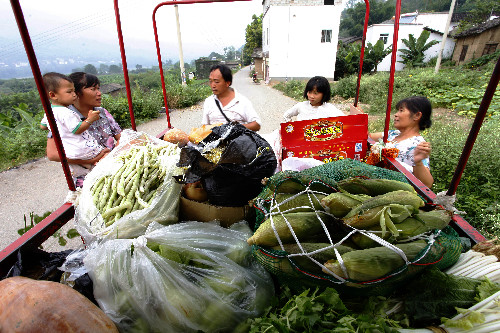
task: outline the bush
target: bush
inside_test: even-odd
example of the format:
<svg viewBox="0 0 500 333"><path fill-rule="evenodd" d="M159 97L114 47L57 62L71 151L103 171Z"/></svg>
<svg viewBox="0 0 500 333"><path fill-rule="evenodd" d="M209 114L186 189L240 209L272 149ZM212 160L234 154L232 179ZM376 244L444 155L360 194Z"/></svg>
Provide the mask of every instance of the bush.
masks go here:
<svg viewBox="0 0 500 333"><path fill-rule="evenodd" d="M287 96L299 101L304 100L303 95L306 84L307 83L302 81L296 80L290 80L292 81L282 82L277 83L279 84L274 85L274 88L281 91Z"/></svg>
<svg viewBox="0 0 500 333"><path fill-rule="evenodd" d="M489 224L488 218L493 208L498 206L500 190L500 168L498 168L498 160L500 160L500 151L497 143L500 139L500 118L496 116L489 119L483 124L460 181L457 191L457 200L455 205L458 209L466 212L466 220L484 234ZM457 125L444 122L436 122L428 131L426 138L432 143L431 170L435 180L433 190L437 193L448 189L463 149L468 134L467 130L457 131ZM498 209L496 213L498 221Z"/></svg>

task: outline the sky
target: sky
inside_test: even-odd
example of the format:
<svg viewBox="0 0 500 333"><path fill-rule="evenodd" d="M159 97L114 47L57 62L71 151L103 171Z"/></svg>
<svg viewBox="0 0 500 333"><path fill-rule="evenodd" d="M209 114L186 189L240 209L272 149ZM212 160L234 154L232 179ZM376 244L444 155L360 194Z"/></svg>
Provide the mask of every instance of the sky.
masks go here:
<svg viewBox="0 0 500 333"><path fill-rule="evenodd" d="M61 62L85 58L91 63L110 58L120 61L120 56L113 0L87 0L83 1L65 0L19 0L40 67L43 71L44 63L56 59ZM178 9L184 62L189 62L202 56L207 56L213 51L223 54L224 47L233 46L237 49L245 43L245 27L251 23L253 14L260 15L262 11L262 0L257 0L213 3L179 4ZM148 67L158 63L153 30L153 10L162 1L146 0L118 0L123 38L129 68L135 68L135 62ZM0 66L13 61L28 62L9 0L0 0ZM156 20L162 60L171 59L175 61L179 59L179 51L175 11L173 5L165 5L158 8L156 15Z"/></svg>

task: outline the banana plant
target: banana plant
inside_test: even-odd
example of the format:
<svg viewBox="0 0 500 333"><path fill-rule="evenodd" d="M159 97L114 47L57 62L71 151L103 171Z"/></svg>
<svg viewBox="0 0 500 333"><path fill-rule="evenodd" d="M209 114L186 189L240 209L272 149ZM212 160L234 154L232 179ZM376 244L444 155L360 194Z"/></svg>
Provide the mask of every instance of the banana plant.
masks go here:
<svg viewBox="0 0 500 333"><path fill-rule="evenodd" d="M424 52L428 49L434 45L440 42L436 40L433 40L427 43L427 41L430 36L430 32L424 29L418 38L419 39L415 39L414 35L410 33L408 39L403 38L402 41L406 48L407 49L399 49L400 55L403 60L398 62L404 63L408 67L422 67L424 64Z"/></svg>

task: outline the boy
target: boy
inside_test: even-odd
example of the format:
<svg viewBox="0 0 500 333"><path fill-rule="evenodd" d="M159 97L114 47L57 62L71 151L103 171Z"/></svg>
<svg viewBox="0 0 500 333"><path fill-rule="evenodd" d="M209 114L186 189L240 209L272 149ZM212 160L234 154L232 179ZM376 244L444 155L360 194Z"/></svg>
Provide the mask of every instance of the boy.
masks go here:
<svg viewBox="0 0 500 333"><path fill-rule="evenodd" d="M100 159L110 151L99 144L86 130L90 127L91 123L99 119L99 111L90 110L87 118L82 121L78 115L72 110L67 107L74 103L77 97L75 93L74 84L67 76L57 73L51 72L43 75L44 85L48 94L53 112L64 148L67 159L74 159L89 160L97 157ZM40 127L45 130L49 129L47 118L45 115L41 122ZM74 170L71 167L73 175L76 177Z"/></svg>

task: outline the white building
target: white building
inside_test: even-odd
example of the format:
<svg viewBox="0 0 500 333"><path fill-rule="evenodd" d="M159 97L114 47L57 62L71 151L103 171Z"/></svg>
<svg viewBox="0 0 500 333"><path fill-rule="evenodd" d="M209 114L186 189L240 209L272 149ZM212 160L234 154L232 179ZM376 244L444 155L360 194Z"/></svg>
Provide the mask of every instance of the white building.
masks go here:
<svg viewBox="0 0 500 333"><path fill-rule="evenodd" d="M448 12L432 13L414 13L402 14L399 23L397 50L407 49L401 39L408 39L412 33L416 40L424 29L430 31L430 36L427 42L433 40L442 41L448 18ZM385 47L392 45L394 33L394 19L383 23L371 25L367 28L366 39L366 43L370 42L373 46L380 38L384 40ZM448 35L442 55L442 58L451 57L455 44L455 40ZM441 47L441 43L434 45L426 51L424 61L427 61L432 58L437 56ZM377 71L389 71L391 66L391 53L377 66ZM400 70L404 68L404 64L400 63L402 59L398 51L397 56L395 69ZM452 19L447 33L459 24Z"/></svg>
<svg viewBox="0 0 500 333"><path fill-rule="evenodd" d="M342 0L263 0L263 38L262 49L263 59L262 68L266 81L272 80L281 81L293 79L308 79L316 75L320 75L332 80L334 76L340 15L343 8Z"/></svg>

